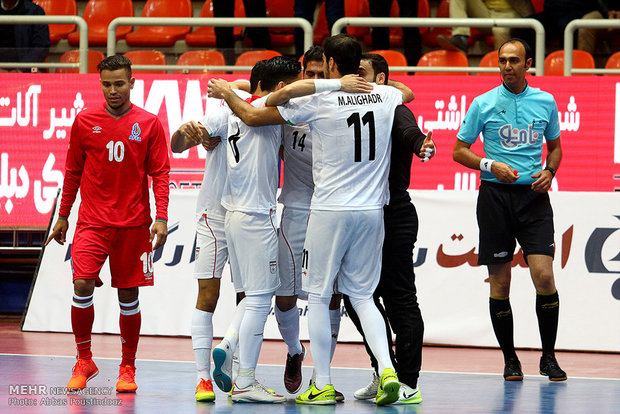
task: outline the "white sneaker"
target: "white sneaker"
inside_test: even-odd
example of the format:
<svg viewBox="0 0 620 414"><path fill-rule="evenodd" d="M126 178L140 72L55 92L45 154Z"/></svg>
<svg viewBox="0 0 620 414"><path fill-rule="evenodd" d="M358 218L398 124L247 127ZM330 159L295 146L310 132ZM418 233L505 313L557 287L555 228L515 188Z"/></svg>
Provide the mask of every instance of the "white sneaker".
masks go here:
<svg viewBox="0 0 620 414"><path fill-rule="evenodd" d="M239 388L236 383L232 388L231 399L233 402L262 403L285 403L286 399L284 396L277 394L272 390L268 389L257 381L255 380L253 384L245 388Z"/></svg>
<svg viewBox="0 0 620 414"><path fill-rule="evenodd" d="M365 387L355 391L354 395L355 399L362 400L366 400L371 399L376 397L380 381L380 379L373 371L373 377L372 382Z"/></svg>
<svg viewBox="0 0 620 414"><path fill-rule="evenodd" d="M400 399L393 404L420 404L423 400L419 388L412 388L406 384L400 382L399 398Z"/></svg>
<svg viewBox="0 0 620 414"><path fill-rule="evenodd" d="M227 340L223 340L220 344L213 349L213 358L214 364L213 379L219 389L225 392L230 392L233 386L232 377L232 353L230 347L230 345Z"/></svg>

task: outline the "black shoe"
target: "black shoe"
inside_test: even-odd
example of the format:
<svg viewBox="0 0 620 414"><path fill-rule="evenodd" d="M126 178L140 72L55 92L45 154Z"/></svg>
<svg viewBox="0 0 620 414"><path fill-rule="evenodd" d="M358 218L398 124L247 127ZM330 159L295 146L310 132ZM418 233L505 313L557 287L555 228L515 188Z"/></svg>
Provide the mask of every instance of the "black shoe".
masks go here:
<svg viewBox="0 0 620 414"><path fill-rule="evenodd" d="M464 52L462 53L467 53L469 45L468 42L468 36L461 35L457 35L449 38L444 35L438 35L437 40L440 47L446 50L459 51Z"/></svg>
<svg viewBox="0 0 620 414"><path fill-rule="evenodd" d="M505 364L503 376L506 381L523 381L523 375L521 366L520 361L516 358L511 358L505 362Z"/></svg>
<svg viewBox="0 0 620 414"><path fill-rule="evenodd" d="M543 355L540 360L540 374L544 376L548 376L551 381L563 381L567 379L566 373L560 368L556 359L553 355Z"/></svg>
<svg viewBox="0 0 620 414"><path fill-rule="evenodd" d="M286 388L289 393L293 394L297 393L300 389L302 384L302 363L305 357L305 348L302 343L302 352L298 354L292 356L287 353L287 358L285 368L284 379L284 383Z"/></svg>

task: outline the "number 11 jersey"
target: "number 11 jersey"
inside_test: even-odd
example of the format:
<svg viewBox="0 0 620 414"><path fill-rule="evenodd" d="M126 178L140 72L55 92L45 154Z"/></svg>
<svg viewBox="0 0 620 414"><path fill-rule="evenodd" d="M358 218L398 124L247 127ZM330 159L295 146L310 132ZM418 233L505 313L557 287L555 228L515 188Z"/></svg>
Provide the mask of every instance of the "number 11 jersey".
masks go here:
<svg viewBox="0 0 620 414"><path fill-rule="evenodd" d="M402 93L394 88L382 85L375 85L371 93L326 92L292 100L286 105L278 108L283 118L291 124L307 122L312 132L313 177L315 188L311 203L311 210L365 210L381 208L389 201L387 181L389 170L391 143L391 132L393 121L394 110L402 101Z"/></svg>

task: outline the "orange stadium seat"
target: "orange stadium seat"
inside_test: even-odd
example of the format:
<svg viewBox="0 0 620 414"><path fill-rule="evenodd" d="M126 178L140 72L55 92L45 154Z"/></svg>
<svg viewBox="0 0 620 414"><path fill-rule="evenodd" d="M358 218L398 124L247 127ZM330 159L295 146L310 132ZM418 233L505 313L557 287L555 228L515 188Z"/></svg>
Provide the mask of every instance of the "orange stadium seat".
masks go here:
<svg viewBox="0 0 620 414"><path fill-rule="evenodd" d="M77 16L77 6L75 0L34 0L34 3L42 7L46 15L60 15ZM76 25L66 24L51 24L49 26L50 44L57 44L59 40L67 38L68 35L75 30Z"/></svg>
<svg viewBox="0 0 620 414"><path fill-rule="evenodd" d="M191 28L187 26L180 27L172 26L140 26L133 32L128 34L126 37L127 44L134 46L173 46L177 40L182 40L190 32ZM192 6L190 0L148 0L145 5L142 13L142 17L192 17Z"/></svg>
<svg viewBox="0 0 620 414"><path fill-rule="evenodd" d="M564 72L564 50L559 50L549 54L545 59L544 71L545 75L552 76L563 76ZM593 56L588 52L576 49L573 49L573 68L595 68L595 64Z"/></svg>
<svg viewBox="0 0 620 414"><path fill-rule="evenodd" d="M90 46L103 46L107 44L107 32L109 23L117 17L133 17L134 12L133 5L131 0L89 0L84 9L83 16L88 26L88 41ZM119 26L116 31L116 36L117 40L122 40L132 30L132 26ZM79 44L79 32L70 33L68 39L70 44L75 46Z"/></svg>
<svg viewBox="0 0 620 414"><path fill-rule="evenodd" d="M422 34L422 39L424 44L430 47L438 47L437 36L441 34L450 37L451 35L451 27L433 27L426 32ZM449 6L450 0L441 0L441 1L438 7L436 17L449 18Z"/></svg>
<svg viewBox="0 0 620 414"><path fill-rule="evenodd" d="M94 50L88 50L88 73L97 73L97 65L104 59L104 55L102 52ZM61 55L59 62L62 63L79 63L79 50L69 50ZM70 68L58 68L55 73L79 73L79 69L77 68L74 69Z"/></svg>
<svg viewBox="0 0 620 414"><path fill-rule="evenodd" d="M498 68L498 60L499 58L497 49L487 53L482 57L478 67L489 67ZM497 73L485 72L479 72L478 75L490 75L497 76Z"/></svg>
<svg viewBox="0 0 620 414"><path fill-rule="evenodd" d="M189 46L216 46L216 41L214 27L210 26L198 26L195 31L188 33L185 37L186 44ZM213 0L206 0L201 9L200 17L214 17L213 10ZM235 8L234 17L245 17L245 11L243 1L239 0L235 2ZM242 29L242 27L235 27L233 31L235 38L240 38Z"/></svg>
<svg viewBox="0 0 620 414"><path fill-rule="evenodd" d="M392 50L374 50L367 53L372 53L377 54L383 56L386 60L389 66L408 66L407 61L404 55L398 51ZM390 70L390 75L407 75L407 72L393 72Z"/></svg>
<svg viewBox="0 0 620 414"><path fill-rule="evenodd" d="M289 0L266 0L266 17L294 17L294 2ZM273 27L269 29L272 47L277 47L290 46L294 41L294 27Z"/></svg>
<svg viewBox="0 0 620 414"><path fill-rule="evenodd" d="M204 65L202 66L211 65L226 65L224 56L221 52L214 50L202 50L198 51L189 51L182 54L177 60L176 65ZM204 69L202 70L182 70L174 72L176 73L199 73L220 74L225 73L221 71L213 71Z"/></svg>
<svg viewBox="0 0 620 414"><path fill-rule="evenodd" d="M261 50L257 51L248 51L241 54L237 59L234 66L253 66L257 62L261 60L269 59L276 56L281 56L281 53L271 50ZM248 73L244 72L236 71L232 73Z"/></svg>
<svg viewBox="0 0 620 414"><path fill-rule="evenodd" d="M605 66L605 69L620 69L620 51L618 51L611 55L608 59Z"/></svg>
<svg viewBox="0 0 620 414"><path fill-rule="evenodd" d="M367 0L344 0L345 8L345 17L369 17L369 5ZM360 40L363 40L364 36L369 33L370 30L369 27L352 27L347 27L347 33L355 37Z"/></svg>
<svg viewBox="0 0 620 414"><path fill-rule="evenodd" d="M468 57L463 53L458 51L434 50L423 55L418 63L418 66L437 66L460 67L469 67ZM416 72L416 75L468 75L468 72Z"/></svg>
<svg viewBox="0 0 620 414"><path fill-rule="evenodd" d="M165 57L163 53L159 51L153 50L138 50L134 51L131 51L124 54L134 65L165 65L166 63ZM164 70L132 70L133 73L149 73L164 74L167 72Z"/></svg>

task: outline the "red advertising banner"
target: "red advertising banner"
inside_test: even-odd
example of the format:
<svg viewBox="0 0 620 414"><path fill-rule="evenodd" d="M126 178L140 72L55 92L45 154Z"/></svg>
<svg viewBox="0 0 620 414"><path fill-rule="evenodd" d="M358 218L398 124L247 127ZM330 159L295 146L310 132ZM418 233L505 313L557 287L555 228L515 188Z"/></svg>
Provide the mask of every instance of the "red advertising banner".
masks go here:
<svg viewBox="0 0 620 414"><path fill-rule="evenodd" d="M39 228L47 226L57 189L62 185L66 152L70 129L76 114L103 101L97 75L51 74L0 74L0 227ZM563 160L552 188L556 191L614 191L620 188L620 76L593 77L573 77L530 78L530 85L552 93L558 105L562 134ZM395 77L410 86L417 97L410 105L423 131L431 130L438 149L437 156L429 163L413 162L410 188L438 190L473 190L477 188L478 174L453 162L452 149L461 120L474 97L499 84L499 78L489 76ZM201 119L205 114L208 77L196 75L138 75L131 97L133 103L159 116L169 137L184 122ZM202 180L205 151L200 147L195 147L182 154L171 154L171 188L196 188ZM481 144L477 143L471 148L482 154Z"/></svg>

